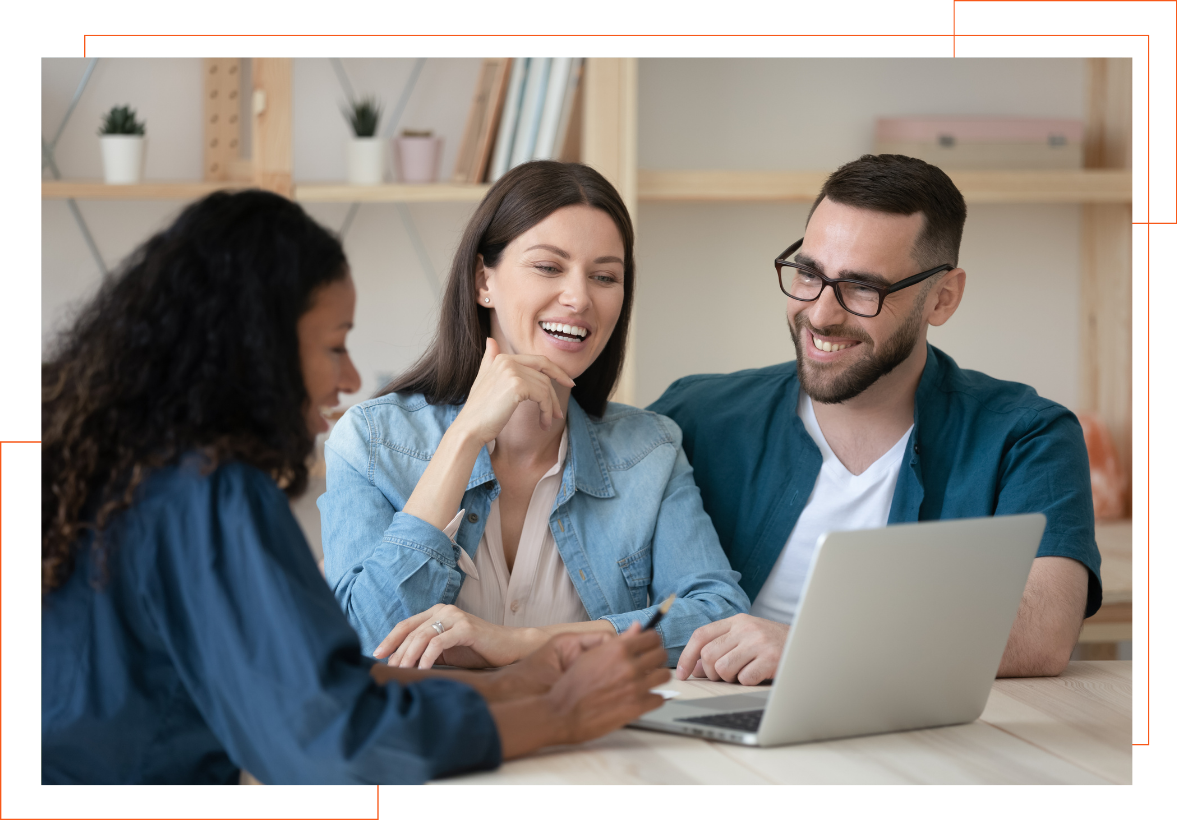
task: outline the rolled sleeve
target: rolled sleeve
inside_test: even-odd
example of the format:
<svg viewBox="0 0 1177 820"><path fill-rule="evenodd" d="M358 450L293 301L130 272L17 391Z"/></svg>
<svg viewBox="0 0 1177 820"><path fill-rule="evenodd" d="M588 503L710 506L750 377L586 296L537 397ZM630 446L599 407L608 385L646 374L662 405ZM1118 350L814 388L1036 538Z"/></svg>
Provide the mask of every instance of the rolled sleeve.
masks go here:
<svg viewBox="0 0 1177 820"><path fill-rule="evenodd" d="M391 497L375 485L374 448L377 442L362 408L355 407L343 416L326 444L327 490L318 500L322 523L325 575L340 606L359 635L364 652L371 653L397 623L441 601L453 601L461 584L458 549L444 531L401 510L406 499Z"/></svg>
<svg viewBox="0 0 1177 820"><path fill-rule="evenodd" d="M1094 538L1094 514L1089 462L1080 424L1072 413L1056 406L1047 411L1030 411L1003 459L995 515L1010 515L1027 512L1042 512L1048 520L1037 555L1066 557L1080 562L1087 568L1089 580L1084 618L1093 615L1101 605L1100 555Z"/></svg>

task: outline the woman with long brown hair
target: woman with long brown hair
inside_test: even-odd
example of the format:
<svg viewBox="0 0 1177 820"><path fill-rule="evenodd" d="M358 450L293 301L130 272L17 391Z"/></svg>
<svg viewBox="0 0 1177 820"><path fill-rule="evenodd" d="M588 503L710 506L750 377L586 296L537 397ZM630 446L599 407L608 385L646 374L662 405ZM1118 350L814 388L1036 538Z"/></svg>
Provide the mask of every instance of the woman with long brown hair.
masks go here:
<svg viewBox="0 0 1177 820"><path fill-rule="evenodd" d="M435 339L424 356L377 397L354 407L340 420L327 444L328 491L320 498L326 576L366 649L398 666L499 665L514 662L558 632L610 635L650 619L656 606L674 593L678 599L656 629L673 661L697 626L747 610L748 604L701 503L676 425L664 416L607 401L622 369L635 283L634 238L630 217L618 193L599 173L584 165L543 161L519 165L494 184L471 218L454 257Z"/></svg>
<svg viewBox="0 0 1177 820"><path fill-rule="evenodd" d="M174 224L146 242L83 310L42 367L42 781L46 783L235 783L242 767L267 783L415 782L466 769L490 767L543 745L588 739L618 727L662 703L648 688L668 678L656 637L635 632L612 641L562 635L510 669L485 675L391 669L366 657L321 576L287 501L303 489L314 435L327 428L320 411L360 385L345 345L357 298L341 245L295 204L270 193L214 194L186 209Z"/></svg>

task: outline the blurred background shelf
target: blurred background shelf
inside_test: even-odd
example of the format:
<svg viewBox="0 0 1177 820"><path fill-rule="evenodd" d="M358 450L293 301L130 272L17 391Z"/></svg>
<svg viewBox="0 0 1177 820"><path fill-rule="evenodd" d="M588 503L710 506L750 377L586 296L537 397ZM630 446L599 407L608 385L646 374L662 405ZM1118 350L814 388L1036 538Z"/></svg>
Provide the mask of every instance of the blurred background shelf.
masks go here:
<svg viewBox="0 0 1177 820"><path fill-rule="evenodd" d="M342 183L294 184L293 199L304 202L378 203L383 202L479 202L491 186L444 183L359 186ZM63 180L59 181L42 181L42 199L121 200L193 200L222 189L229 190L253 187L253 181L170 181L148 182L131 185L111 185L98 180Z"/></svg>
<svg viewBox="0 0 1177 820"><path fill-rule="evenodd" d="M821 171L638 170L638 200L650 202L812 202L829 172ZM949 171L968 202L975 204L1041 203L1046 204L1129 203L1132 197L1131 172L1115 170L1080 170L1068 171ZM295 183L292 198L302 202L377 203L480 202L490 185L443 183L360 186L341 183ZM42 199L125 200L174 200L195 199L220 189L239 189L253 185L251 181L171 181L147 182L134 185L109 185L97 180L42 181Z"/></svg>
<svg viewBox="0 0 1177 820"><path fill-rule="evenodd" d="M652 202L811 202L819 191L829 171L776 171L638 170L638 199ZM1131 172L1126 170L974 171L949 171L947 171L970 204L1048 203L1054 204L1130 203L1132 198Z"/></svg>
<svg viewBox="0 0 1177 820"><path fill-rule="evenodd" d="M42 199L123 200L187 200L196 199L218 190L248 188L252 183L248 181L169 181L147 182L130 185L109 185L100 180L42 180Z"/></svg>
<svg viewBox="0 0 1177 820"><path fill-rule="evenodd" d="M414 203L423 202L480 202L491 186L480 184L433 183L423 184L389 184L366 186L351 185L344 183L324 183L303 184L295 183L293 198L301 202L383 203L390 202Z"/></svg>

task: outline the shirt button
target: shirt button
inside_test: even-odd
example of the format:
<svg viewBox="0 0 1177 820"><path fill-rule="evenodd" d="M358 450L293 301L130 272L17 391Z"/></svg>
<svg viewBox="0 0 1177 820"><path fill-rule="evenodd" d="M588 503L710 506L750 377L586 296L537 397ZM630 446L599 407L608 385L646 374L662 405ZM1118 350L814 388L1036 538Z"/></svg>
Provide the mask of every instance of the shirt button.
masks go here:
<svg viewBox="0 0 1177 820"><path fill-rule="evenodd" d="M478 514L470 513L466 519L471 523L477 523L479 519Z"/></svg>
<svg viewBox="0 0 1177 820"><path fill-rule="evenodd" d="M919 443L915 444L913 449L915 454L920 454L920 448Z"/></svg>
<svg viewBox="0 0 1177 820"><path fill-rule="evenodd" d="M520 601L516 600L511 602L510 609L512 613L517 612L519 608L519 602Z"/></svg>

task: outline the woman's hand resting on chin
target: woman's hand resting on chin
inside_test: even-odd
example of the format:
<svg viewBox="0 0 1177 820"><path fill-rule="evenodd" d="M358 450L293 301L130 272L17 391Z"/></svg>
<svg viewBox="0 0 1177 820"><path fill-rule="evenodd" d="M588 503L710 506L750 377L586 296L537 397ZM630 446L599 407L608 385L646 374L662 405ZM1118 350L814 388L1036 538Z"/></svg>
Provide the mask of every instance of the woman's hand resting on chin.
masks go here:
<svg viewBox="0 0 1177 820"><path fill-rule="evenodd" d="M466 403L454 422L454 426L470 432L482 446L497 438L520 404L527 401L535 401L541 410L541 429L550 430L553 418L564 418L561 403L552 384L553 380L570 389L576 384L568 374L545 356L502 354L496 341L488 336L485 351L478 374L470 390Z"/></svg>

